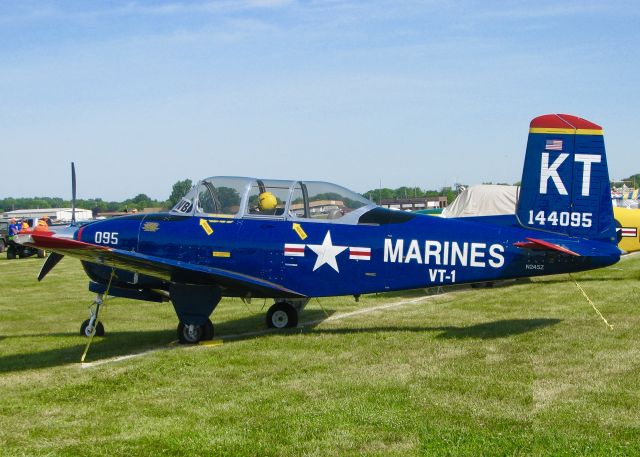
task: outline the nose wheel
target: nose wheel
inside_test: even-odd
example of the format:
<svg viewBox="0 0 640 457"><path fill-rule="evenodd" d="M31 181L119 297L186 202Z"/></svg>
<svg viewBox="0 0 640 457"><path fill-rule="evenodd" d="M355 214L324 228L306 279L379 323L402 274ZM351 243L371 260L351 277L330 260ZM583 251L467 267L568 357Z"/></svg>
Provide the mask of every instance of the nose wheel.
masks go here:
<svg viewBox="0 0 640 457"><path fill-rule="evenodd" d="M95 321L92 324L91 319L87 319L81 324L80 333L83 336L90 337L93 330ZM95 326L95 336L104 336L105 332L104 326L102 322L98 322Z"/></svg>

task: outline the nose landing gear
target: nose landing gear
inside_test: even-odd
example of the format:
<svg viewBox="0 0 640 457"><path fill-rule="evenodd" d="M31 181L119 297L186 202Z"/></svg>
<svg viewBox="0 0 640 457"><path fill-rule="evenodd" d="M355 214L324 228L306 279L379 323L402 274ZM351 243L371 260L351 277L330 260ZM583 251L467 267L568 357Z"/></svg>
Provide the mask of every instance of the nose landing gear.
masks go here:
<svg viewBox="0 0 640 457"><path fill-rule="evenodd" d="M98 321L98 316L100 308L103 303L103 295L98 293L90 309L90 318L86 320L81 324L80 331L80 335L90 337L94 334L96 336L104 336L105 332L104 326L102 322Z"/></svg>

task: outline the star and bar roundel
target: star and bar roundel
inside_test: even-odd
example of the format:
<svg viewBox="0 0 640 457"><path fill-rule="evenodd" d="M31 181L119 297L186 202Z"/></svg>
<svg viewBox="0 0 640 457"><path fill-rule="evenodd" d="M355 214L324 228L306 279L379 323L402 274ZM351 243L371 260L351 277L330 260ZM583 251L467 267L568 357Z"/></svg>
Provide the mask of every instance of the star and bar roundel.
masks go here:
<svg viewBox="0 0 640 457"><path fill-rule="evenodd" d="M339 273L339 269L336 258L339 254L347 250L349 251L349 260L371 260L371 247L365 247L343 246L334 245L332 241L330 231L327 231L322 244L311 244L285 243L284 248L284 255L291 257L304 257L307 246L317 257L313 269L315 271L322 266L326 264Z"/></svg>

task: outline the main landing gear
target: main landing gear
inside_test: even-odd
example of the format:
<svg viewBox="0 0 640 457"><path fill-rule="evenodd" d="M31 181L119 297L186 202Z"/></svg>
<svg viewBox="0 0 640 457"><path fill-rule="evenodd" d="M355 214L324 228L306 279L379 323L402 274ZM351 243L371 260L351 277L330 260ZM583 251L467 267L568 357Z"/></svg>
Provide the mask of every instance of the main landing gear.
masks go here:
<svg viewBox="0 0 640 457"><path fill-rule="evenodd" d="M269 308L266 318L267 327L281 329L295 327L298 325L299 318L299 314L304 308L310 299L289 299L291 300L277 302Z"/></svg>
<svg viewBox="0 0 640 457"><path fill-rule="evenodd" d="M181 344L196 344L202 341L213 340L214 329L213 324L209 318L204 325L179 323L177 329L177 333L178 339Z"/></svg>
<svg viewBox="0 0 640 457"><path fill-rule="evenodd" d="M200 342L213 339L214 331L213 325L209 317L221 299L221 292L218 286L200 285L192 285L175 283L171 286L170 291L171 300L179 320L177 331L177 335L178 339L181 344L196 344Z"/></svg>

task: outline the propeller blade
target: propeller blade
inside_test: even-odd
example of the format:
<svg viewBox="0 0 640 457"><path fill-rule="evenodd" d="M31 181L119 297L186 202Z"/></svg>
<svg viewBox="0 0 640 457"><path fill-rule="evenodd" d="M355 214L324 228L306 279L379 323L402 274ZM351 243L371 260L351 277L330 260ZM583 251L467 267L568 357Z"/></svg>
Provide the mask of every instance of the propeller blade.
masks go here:
<svg viewBox="0 0 640 457"><path fill-rule="evenodd" d="M53 252L52 251L42 266L37 279L40 281L55 267L64 256L64 255Z"/></svg>
<svg viewBox="0 0 640 457"><path fill-rule="evenodd" d="M75 214L76 206L76 180L75 167L74 162L71 162L72 192L72 216L71 225L74 226L76 225L76 218Z"/></svg>

